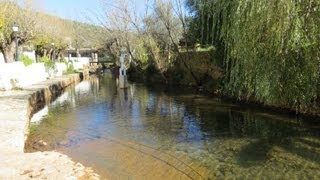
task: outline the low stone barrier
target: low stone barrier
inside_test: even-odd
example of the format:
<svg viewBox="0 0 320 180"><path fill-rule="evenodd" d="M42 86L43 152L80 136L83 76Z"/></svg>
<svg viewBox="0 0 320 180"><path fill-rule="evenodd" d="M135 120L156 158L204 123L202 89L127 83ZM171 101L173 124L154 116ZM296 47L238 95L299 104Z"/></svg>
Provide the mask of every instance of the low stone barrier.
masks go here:
<svg viewBox="0 0 320 180"><path fill-rule="evenodd" d="M29 109L28 116L30 120L32 116L32 115L41 109L46 105L52 101L54 101L58 96L62 94L67 87L73 84L75 84L81 81L83 76L82 74L70 74L72 75L67 75L59 77L54 78L31 86L24 89L25 90L33 91L33 94L30 96L29 101Z"/></svg>
<svg viewBox="0 0 320 180"><path fill-rule="evenodd" d="M29 127L31 116L47 104L57 98L70 85L80 82L83 75L77 74L73 74L54 78L34 85L28 86L22 90L8 91L0 91L0 153L2 154L0 157L0 179L22 179L37 178L41 179L45 178L66 179L74 179L83 177L87 177L91 179L99 179L98 175L94 174L90 168L86 168L78 163L74 163L69 157L57 152L46 152L24 153L24 144L29 132Z"/></svg>
<svg viewBox="0 0 320 180"><path fill-rule="evenodd" d="M11 124L10 127L11 131L6 134L2 134L6 136L5 141L0 142L0 149L2 144L7 147L10 147L17 151L22 152L24 151L24 144L28 134L29 130L29 123L32 116L35 113L45 106L47 104L54 100L69 86L76 83L80 82L81 78L81 74L73 74L55 78L33 85L27 87L22 90L10 91L6 91L0 92L0 120L2 124L0 126L0 135L1 137L1 129L5 130L8 126L3 125L6 124Z"/></svg>
<svg viewBox="0 0 320 180"><path fill-rule="evenodd" d="M56 63L55 68L51 69L46 68L44 64L45 63L38 63L30 64L32 65L26 67L22 62L16 62L12 63L0 64L0 90L9 90L15 88L24 88L33 84L35 84L44 81L49 78L53 78L58 76L62 76L67 70L66 64L62 63Z"/></svg>

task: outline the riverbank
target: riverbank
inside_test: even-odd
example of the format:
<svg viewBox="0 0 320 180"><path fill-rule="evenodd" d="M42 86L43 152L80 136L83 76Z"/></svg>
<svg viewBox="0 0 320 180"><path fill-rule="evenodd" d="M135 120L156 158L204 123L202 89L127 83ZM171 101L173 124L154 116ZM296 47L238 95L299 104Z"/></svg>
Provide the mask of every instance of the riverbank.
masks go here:
<svg viewBox="0 0 320 180"><path fill-rule="evenodd" d="M297 93L292 91L300 90L303 86L299 86L299 88L291 88L283 89L283 93L275 92L280 88L275 88L276 90L269 89L267 88L275 85L271 82L267 83L266 87L257 88L257 93L248 92L245 88L237 88L237 86L242 86L246 83L240 82L228 83L229 79L222 60L218 51L214 49L215 50L201 51L195 51L187 53L183 52L178 55L174 63L165 71L161 73L154 65L143 65L145 66L131 64L127 74L130 81L148 84L155 84L170 87L180 87L193 89L207 95L241 105L252 106L266 110L283 114L312 118L320 118L320 109L319 98L311 98L306 94L309 92L301 92ZM289 86L295 86L294 80ZM263 93L258 93L264 89Z"/></svg>
<svg viewBox="0 0 320 180"><path fill-rule="evenodd" d="M161 81L158 81L151 83L148 81L143 80L143 78L139 79L135 77L133 78L129 76L129 81L136 83L141 83L147 86L152 87L160 88L165 90L168 89L177 89L177 91L183 89L188 90L191 92L196 93L207 96L213 99L218 99L219 101L223 101L227 102L241 106L246 106L244 107L259 109L260 111L279 114L280 115L286 115L292 117L303 119L311 119L315 122L320 122L320 107L316 108L311 108L307 111L301 112L297 109L286 106L282 104L268 104L258 101L254 99L240 99L235 97L229 96L219 87L216 88L214 87L190 85L176 83L174 84L167 84ZM214 84L215 82L211 83ZM210 82L207 83L210 84Z"/></svg>
<svg viewBox="0 0 320 180"><path fill-rule="evenodd" d="M157 86L148 86L138 83L132 83L127 90L118 89L115 78L106 75L97 77L91 76L89 81L86 80L73 88L69 88L63 95L48 107L48 115L39 123L32 123L32 132L28 138L30 145L46 142L46 147L39 144L38 148L55 149L82 163L86 166L91 166L102 178L111 179L179 179L221 179L240 179L264 177L270 179L275 179L283 177L287 179L319 179L320 146L319 131L318 125L286 116L279 115L237 105L218 99L214 99L200 93L174 87L170 88Z"/></svg>
<svg viewBox="0 0 320 180"><path fill-rule="evenodd" d="M1 155L0 160L2 162L0 165L0 177L6 179L12 179L47 178L64 179L69 178L98 179L98 175L94 174L92 170L83 166L79 163L75 163L67 156L57 152L46 152L24 153L24 144L29 132L29 128L30 120L33 114L55 99L68 87L73 84L80 82L83 76L82 74L72 74L51 79L28 87L21 90L4 91L0 92L0 122L0 151Z"/></svg>

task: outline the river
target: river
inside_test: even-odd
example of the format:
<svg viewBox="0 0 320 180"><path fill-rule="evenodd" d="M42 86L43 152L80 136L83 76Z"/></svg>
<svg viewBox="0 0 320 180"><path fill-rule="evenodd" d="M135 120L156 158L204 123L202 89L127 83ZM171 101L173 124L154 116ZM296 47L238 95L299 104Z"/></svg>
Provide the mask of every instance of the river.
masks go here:
<svg viewBox="0 0 320 180"><path fill-rule="evenodd" d="M278 114L265 110L230 103L183 88L148 87L142 84L131 83L127 90L117 89L116 80L108 75L99 77L93 76L68 90L60 97L41 112L40 118L32 121L31 132L26 144L27 152L54 150L67 154L74 160L92 168L105 179L246 179L320 179L320 125L319 120L297 118Z"/></svg>

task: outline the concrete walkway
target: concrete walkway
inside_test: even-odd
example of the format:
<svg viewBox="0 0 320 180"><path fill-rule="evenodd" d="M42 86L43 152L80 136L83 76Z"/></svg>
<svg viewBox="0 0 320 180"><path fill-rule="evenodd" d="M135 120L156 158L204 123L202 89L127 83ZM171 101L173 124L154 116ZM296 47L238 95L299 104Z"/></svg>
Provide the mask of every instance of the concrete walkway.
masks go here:
<svg viewBox="0 0 320 180"><path fill-rule="evenodd" d="M73 74L49 80L23 89L24 90L6 91L0 91L0 163L0 179L33 179L31 178L43 179L98 179L98 176L90 169L85 167L78 163L76 164L67 156L57 152L48 152L24 153L24 143L28 135L30 120L33 114L45 106L44 105L52 101L63 92L65 88L75 83L80 82L80 74Z"/></svg>

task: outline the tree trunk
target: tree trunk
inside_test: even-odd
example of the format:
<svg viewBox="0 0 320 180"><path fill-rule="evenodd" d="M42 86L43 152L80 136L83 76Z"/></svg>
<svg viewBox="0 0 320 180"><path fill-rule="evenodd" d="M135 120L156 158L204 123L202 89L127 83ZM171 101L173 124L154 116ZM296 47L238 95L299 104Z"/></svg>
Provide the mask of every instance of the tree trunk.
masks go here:
<svg viewBox="0 0 320 180"><path fill-rule="evenodd" d="M200 41L201 47L204 43L204 29L205 19L203 6L202 5L200 10L201 12L201 39Z"/></svg>
<svg viewBox="0 0 320 180"><path fill-rule="evenodd" d="M53 49L51 48L50 47L49 51L46 52L49 59L52 60L53 58L52 54L53 56Z"/></svg>
<svg viewBox="0 0 320 180"><path fill-rule="evenodd" d="M47 49L44 49L43 52L43 57L48 57L48 53Z"/></svg>
<svg viewBox="0 0 320 180"><path fill-rule="evenodd" d="M206 24L207 28L206 33L207 37L206 38L206 45L210 44L209 40L210 38L210 14L207 14L207 23Z"/></svg>
<svg viewBox="0 0 320 180"><path fill-rule="evenodd" d="M16 44L15 42L11 42L9 45L4 48L1 48L1 51L4 57L5 62L7 63L11 63L15 61L16 53Z"/></svg>
<svg viewBox="0 0 320 180"><path fill-rule="evenodd" d="M168 54L167 58L169 63L171 63L171 45L169 43L168 48Z"/></svg>

